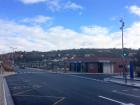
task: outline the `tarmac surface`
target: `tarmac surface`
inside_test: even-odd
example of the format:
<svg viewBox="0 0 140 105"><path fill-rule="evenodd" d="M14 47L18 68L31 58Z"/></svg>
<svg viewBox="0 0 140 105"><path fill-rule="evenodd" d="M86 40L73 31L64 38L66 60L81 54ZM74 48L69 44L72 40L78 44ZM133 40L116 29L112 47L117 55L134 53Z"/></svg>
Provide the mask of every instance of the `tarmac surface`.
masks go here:
<svg viewBox="0 0 140 105"><path fill-rule="evenodd" d="M15 105L140 105L140 89L136 88L119 85L107 82L106 83L103 79L109 76L111 75L106 75L100 74L102 75L96 74L77 74L79 75L70 74L52 73L40 71L32 70L33 71L27 70L28 69L22 70L18 69L18 74L7 77L7 82L13 98ZM19 72L21 71L22 73Z"/></svg>

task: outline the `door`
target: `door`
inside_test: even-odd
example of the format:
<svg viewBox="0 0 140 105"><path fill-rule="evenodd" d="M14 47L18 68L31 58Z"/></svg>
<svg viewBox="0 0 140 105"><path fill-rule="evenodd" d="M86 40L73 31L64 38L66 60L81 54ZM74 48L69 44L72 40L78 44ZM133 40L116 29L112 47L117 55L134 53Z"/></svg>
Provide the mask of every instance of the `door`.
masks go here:
<svg viewBox="0 0 140 105"><path fill-rule="evenodd" d="M103 73L103 63L98 63L98 73Z"/></svg>

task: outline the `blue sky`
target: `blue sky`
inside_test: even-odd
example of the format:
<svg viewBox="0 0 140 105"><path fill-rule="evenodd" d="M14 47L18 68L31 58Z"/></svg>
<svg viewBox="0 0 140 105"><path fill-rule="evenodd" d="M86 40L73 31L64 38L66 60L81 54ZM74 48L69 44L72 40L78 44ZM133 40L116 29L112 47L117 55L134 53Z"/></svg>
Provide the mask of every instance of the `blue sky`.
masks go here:
<svg viewBox="0 0 140 105"><path fill-rule="evenodd" d="M16 20L16 19L20 19L28 17L31 18L37 15L52 16L54 19L53 25L60 25L64 26L68 28L77 29L82 25L88 25L93 24L110 27L111 26L116 26L117 23L120 17L122 17L126 18L127 24L129 25L138 17L132 16L130 12L124 7L128 6L135 5L140 5L140 1L136 0L105 0L107 1L99 0L76 0L70 1L75 3L78 5L82 6L82 9L74 9L76 10L70 9L65 9L53 11L48 8L45 2L41 2L29 4L28 3L26 4L22 3L20 0L1 0L0 3L0 17L2 18ZM68 0L62 0L62 2L68 2ZM113 22L112 18L116 18L115 22L114 20ZM48 0L50 1L52 0ZM81 16L80 14L81 12Z"/></svg>
<svg viewBox="0 0 140 105"><path fill-rule="evenodd" d="M8 29L3 28L0 32L0 36L3 38L1 44L0 48L7 50L10 45L12 44L20 50L42 50L46 48L46 50L62 49L75 48L82 48L80 47L89 48L95 48L95 47L99 48L103 47L104 48L120 47L120 44L116 42L113 47L107 44L105 45L99 41L104 37L109 37L105 43L112 43L113 40L119 37L119 29L120 25L119 20L122 16L124 18L125 22L126 33L130 33L130 29L135 27L135 29L138 28L140 20L140 0L0 0L0 26L4 25ZM27 37L23 34L28 33L29 29L34 30L34 28L39 31L46 40L42 43L42 39L36 40L38 39L29 39L33 34L40 34L35 32L30 32L32 35L27 36ZM24 44L19 43L18 45L14 43L16 38L22 38L24 35L24 42L28 41L29 45L23 46ZM72 42L69 42L69 45L60 48L61 44L66 42L70 38L77 38L79 37L82 36L82 39L76 40L78 39L73 39ZM29 46L36 46L37 41L41 41L39 48L34 49L30 49ZM132 42L131 46L126 42L126 47L139 48L139 46L135 47ZM60 46L55 45L56 40L52 39L59 39ZM10 36L7 32L5 37L3 33L7 31L4 30L9 30ZM56 33L53 31L60 31L59 35L53 35ZM74 42L77 43L77 46L70 44L75 40ZM9 39L9 43L6 43L6 37L10 38ZM11 29L12 25L17 27L17 30L12 28ZM90 40L88 39L94 38L94 40ZM22 28L24 29L25 33L23 32ZM139 32L136 33L139 34Z"/></svg>

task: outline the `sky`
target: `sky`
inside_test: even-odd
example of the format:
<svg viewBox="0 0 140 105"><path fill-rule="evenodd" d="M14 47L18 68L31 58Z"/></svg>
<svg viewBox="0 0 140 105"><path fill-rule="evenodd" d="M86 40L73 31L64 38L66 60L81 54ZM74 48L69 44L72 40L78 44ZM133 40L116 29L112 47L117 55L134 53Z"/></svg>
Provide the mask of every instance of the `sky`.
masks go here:
<svg viewBox="0 0 140 105"><path fill-rule="evenodd" d="M127 48L131 48L136 49L140 48L140 1L138 0L0 0L0 53L3 53L11 51L13 47L14 48L19 51L40 51L61 50L66 49L89 48L121 48L121 32L120 28L121 26L120 19L123 19L125 23L124 30L124 46Z"/></svg>

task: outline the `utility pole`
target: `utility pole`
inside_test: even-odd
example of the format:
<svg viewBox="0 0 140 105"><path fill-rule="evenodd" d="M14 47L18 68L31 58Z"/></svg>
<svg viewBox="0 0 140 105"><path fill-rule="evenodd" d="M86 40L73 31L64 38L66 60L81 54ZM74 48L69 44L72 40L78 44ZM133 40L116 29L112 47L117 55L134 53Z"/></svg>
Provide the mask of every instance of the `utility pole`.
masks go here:
<svg viewBox="0 0 140 105"><path fill-rule="evenodd" d="M121 25L120 29L122 33L122 62L123 72L123 76L125 83L127 83L127 79L126 70L125 60L124 53L124 28L125 24L123 19L120 20Z"/></svg>

